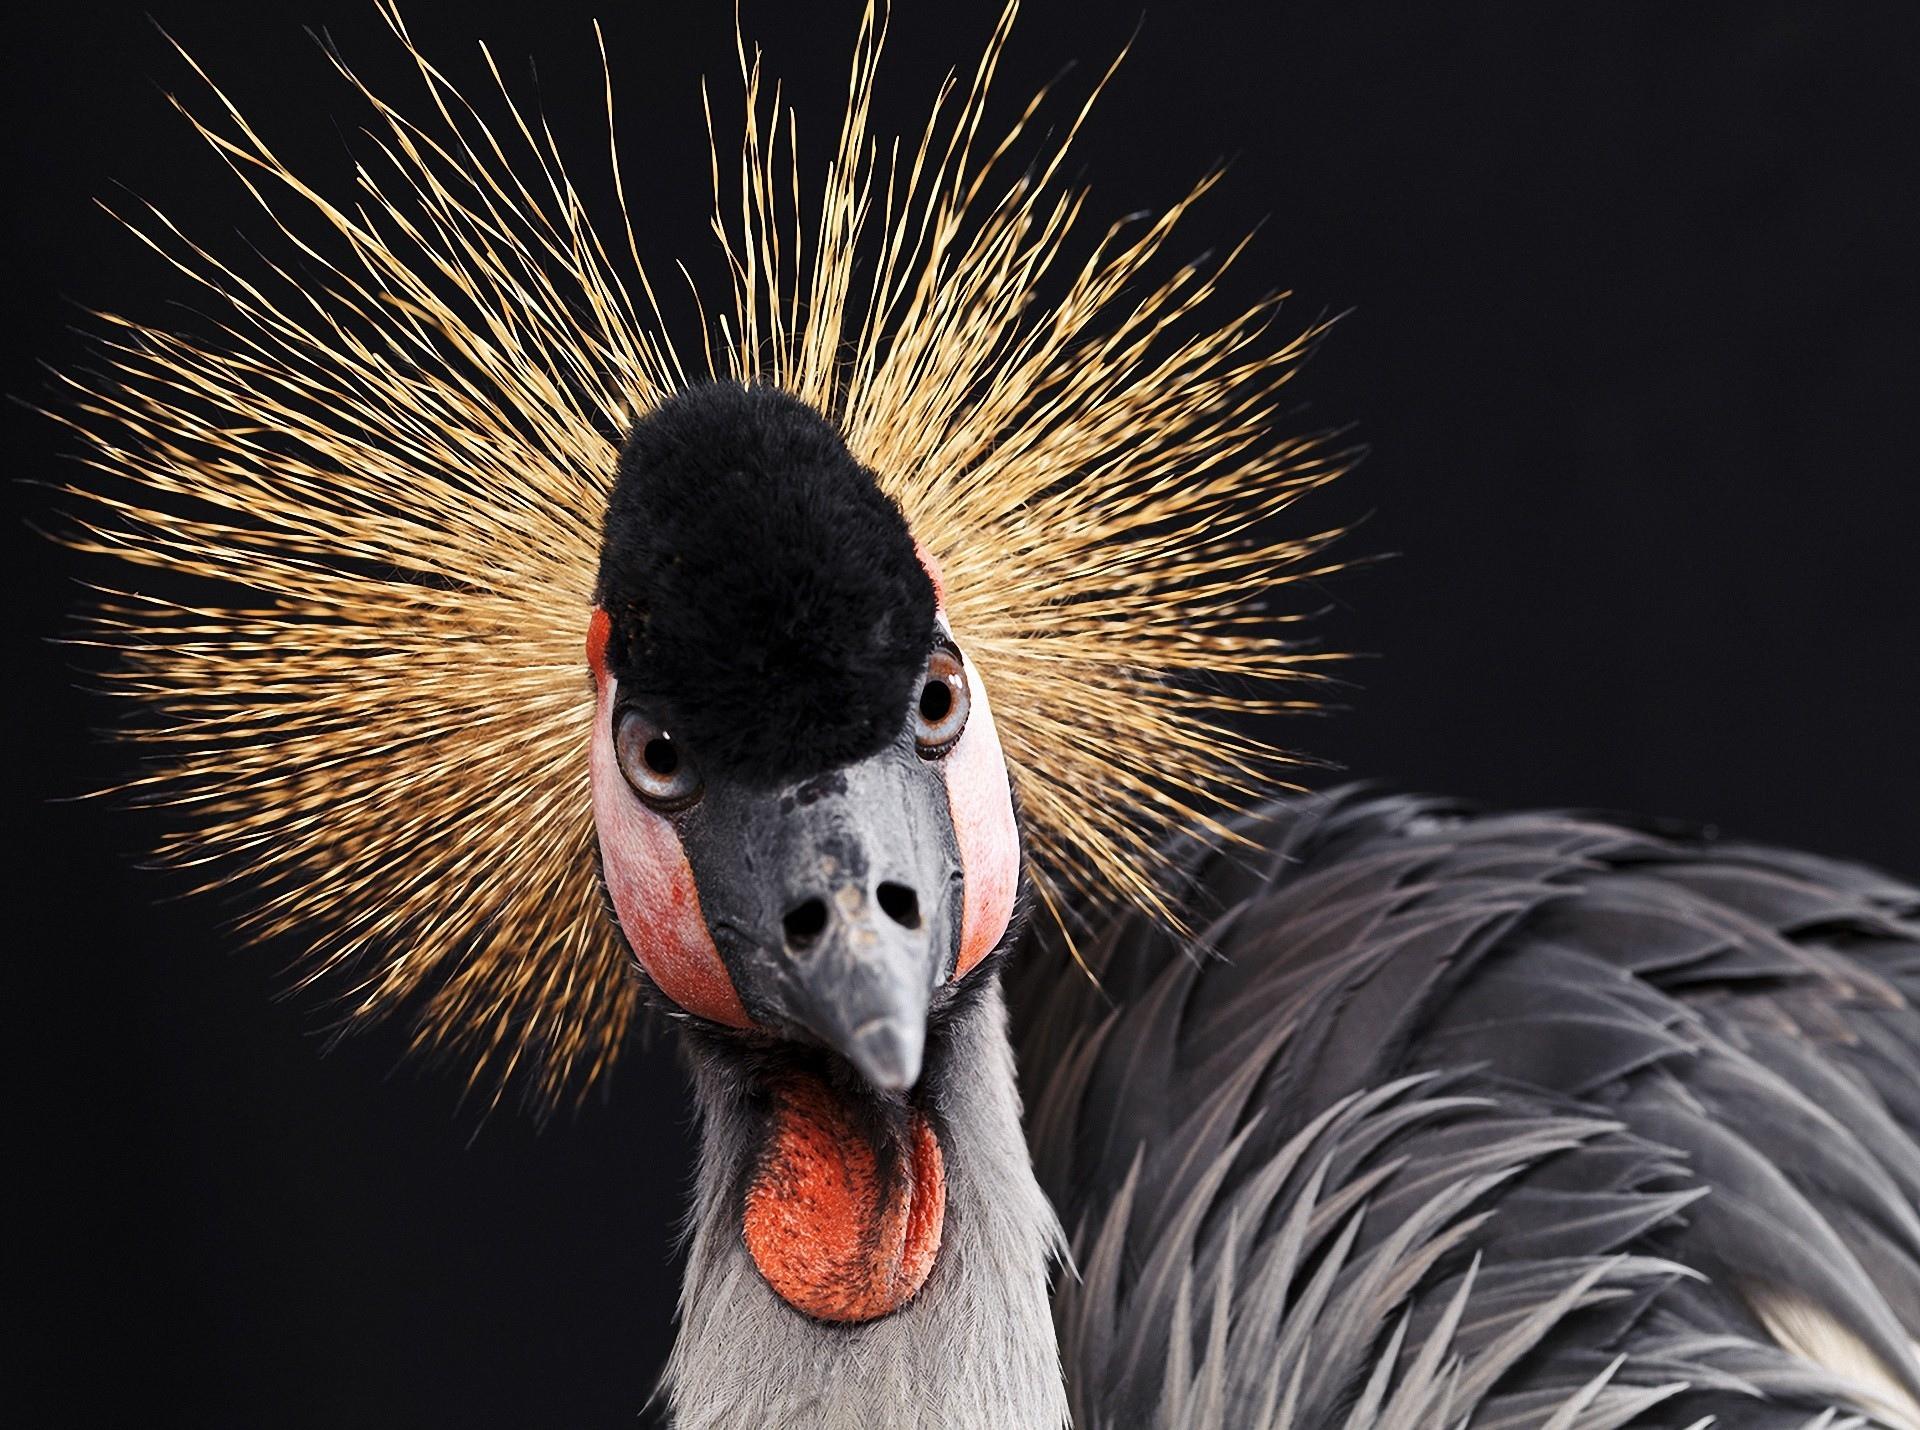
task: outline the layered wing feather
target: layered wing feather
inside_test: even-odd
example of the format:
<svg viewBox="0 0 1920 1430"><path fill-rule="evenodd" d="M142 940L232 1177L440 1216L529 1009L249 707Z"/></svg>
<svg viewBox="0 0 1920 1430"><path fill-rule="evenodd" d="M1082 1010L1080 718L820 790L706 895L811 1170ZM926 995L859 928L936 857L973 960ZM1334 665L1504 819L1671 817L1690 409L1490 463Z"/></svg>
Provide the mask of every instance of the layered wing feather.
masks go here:
<svg viewBox="0 0 1920 1430"><path fill-rule="evenodd" d="M1057 1311L1079 1424L1314 1427L1920 1424L1920 1240L1920 891L1851 865L1569 813L1486 816L1443 802L1346 794L1274 806L1241 826L1242 841L1186 851L1199 939L1185 942L1136 919L1117 920L1088 951L1102 988L1026 959L1014 986L1036 1164L1075 1236L1082 1278L1062 1285Z"/></svg>

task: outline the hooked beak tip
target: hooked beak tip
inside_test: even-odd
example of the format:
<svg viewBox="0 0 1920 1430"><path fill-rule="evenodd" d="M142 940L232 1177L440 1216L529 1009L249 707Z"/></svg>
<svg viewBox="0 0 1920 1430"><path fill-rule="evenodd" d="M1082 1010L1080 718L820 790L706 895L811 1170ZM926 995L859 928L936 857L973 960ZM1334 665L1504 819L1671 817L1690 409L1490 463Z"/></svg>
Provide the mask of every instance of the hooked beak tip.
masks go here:
<svg viewBox="0 0 1920 1430"><path fill-rule="evenodd" d="M842 1050L861 1076L876 1089L887 1092L905 1092L914 1086L920 1075L924 1049L925 1029L892 1015L870 1019L850 1035Z"/></svg>

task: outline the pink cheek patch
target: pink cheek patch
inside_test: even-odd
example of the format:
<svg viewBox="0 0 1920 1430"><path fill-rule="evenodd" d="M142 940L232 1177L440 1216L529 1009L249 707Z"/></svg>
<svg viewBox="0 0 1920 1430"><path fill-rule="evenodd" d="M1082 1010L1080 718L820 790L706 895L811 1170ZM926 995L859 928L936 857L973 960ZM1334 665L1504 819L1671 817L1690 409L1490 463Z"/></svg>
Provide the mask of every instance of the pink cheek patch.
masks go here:
<svg viewBox="0 0 1920 1430"><path fill-rule="evenodd" d="M962 869L964 893L961 941L954 977L964 976L999 943L1011 920L1018 884L1019 848L1008 774L984 686L970 660L965 664L972 701L967 727L943 767Z"/></svg>
<svg viewBox="0 0 1920 1430"><path fill-rule="evenodd" d="M691 1014L741 1029L752 1026L706 926L692 873L677 834L669 821L646 807L632 792L618 768L610 732L616 681L606 675L597 648L593 653L599 695L590 758L593 806L604 876L621 927L646 972L673 1003ZM596 612L594 632L604 647L603 613Z"/></svg>

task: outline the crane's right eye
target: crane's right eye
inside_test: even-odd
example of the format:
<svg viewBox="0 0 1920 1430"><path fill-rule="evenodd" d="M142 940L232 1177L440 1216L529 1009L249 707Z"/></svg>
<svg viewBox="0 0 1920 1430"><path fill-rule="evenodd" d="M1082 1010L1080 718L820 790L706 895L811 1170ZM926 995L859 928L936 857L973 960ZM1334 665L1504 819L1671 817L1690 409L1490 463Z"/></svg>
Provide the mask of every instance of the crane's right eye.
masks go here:
<svg viewBox="0 0 1920 1430"><path fill-rule="evenodd" d="M626 707L615 715L614 746L618 763L624 778L639 796L658 811L671 812L686 808L698 799L704 786L697 769L682 746L663 727L636 708Z"/></svg>
<svg viewBox="0 0 1920 1430"><path fill-rule="evenodd" d="M922 756L929 759L939 758L952 749L964 730L970 710L971 698L964 663L957 648L949 643L936 648L930 658L912 714L916 743Z"/></svg>

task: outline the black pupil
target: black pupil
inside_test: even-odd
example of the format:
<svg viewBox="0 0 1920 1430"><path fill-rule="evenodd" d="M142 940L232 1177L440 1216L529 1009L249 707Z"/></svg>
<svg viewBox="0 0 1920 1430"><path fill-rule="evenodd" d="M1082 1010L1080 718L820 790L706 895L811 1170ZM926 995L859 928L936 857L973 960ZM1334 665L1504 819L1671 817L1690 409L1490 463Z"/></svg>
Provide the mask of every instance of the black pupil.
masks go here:
<svg viewBox="0 0 1920 1430"><path fill-rule="evenodd" d="M648 767L657 775L670 776L677 770L680 761L677 749L672 741L666 736L656 736L645 744L643 756Z"/></svg>
<svg viewBox="0 0 1920 1430"><path fill-rule="evenodd" d="M919 707L921 715L929 724L936 725L943 721L953 708L953 693L945 681L929 680L923 689Z"/></svg>

